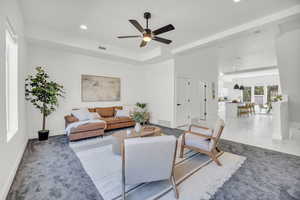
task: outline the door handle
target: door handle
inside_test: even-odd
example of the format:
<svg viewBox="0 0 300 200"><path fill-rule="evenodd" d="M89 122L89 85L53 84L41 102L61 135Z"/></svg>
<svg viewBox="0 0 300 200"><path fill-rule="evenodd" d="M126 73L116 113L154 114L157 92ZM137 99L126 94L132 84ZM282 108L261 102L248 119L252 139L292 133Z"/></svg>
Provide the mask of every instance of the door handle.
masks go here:
<svg viewBox="0 0 300 200"><path fill-rule="evenodd" d="M177 104L177 106L180 106L182 104Z"/></svg>

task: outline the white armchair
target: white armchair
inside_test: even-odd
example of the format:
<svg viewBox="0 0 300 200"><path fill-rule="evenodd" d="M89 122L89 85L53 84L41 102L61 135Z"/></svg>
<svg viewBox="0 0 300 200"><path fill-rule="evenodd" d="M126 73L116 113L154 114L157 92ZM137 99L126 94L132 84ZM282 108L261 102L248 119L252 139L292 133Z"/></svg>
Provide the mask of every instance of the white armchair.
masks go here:
<svg viewBox="0 0 300 200"><path fill-rule="evenodd" d="M124 141L123 149L122 154L122 194L123 200L125 200L125 185L131 185L148 182L163 180L169 179L175 193L175 197L178 198L178 193L175 182L174 175L174 166L176 155L177 141L174 136L161 136L157 137L148 137L128 139Z"/></svg>
<svg viewBox="0 0 300 200"><path fill-rule="evenodd" d="M219 140L223 131L225 124L223 120L222 119L218 119L215 126L213 130L206 127L204 127L196 125L190 125L189 130L183 133L182 138L180 154L181 159L183 156L184 148L187 148L207 155L211 157L213 161L214 161L220 166L222 165L221 164L218 159L217 155L219 151L218 146Z"/></svg>

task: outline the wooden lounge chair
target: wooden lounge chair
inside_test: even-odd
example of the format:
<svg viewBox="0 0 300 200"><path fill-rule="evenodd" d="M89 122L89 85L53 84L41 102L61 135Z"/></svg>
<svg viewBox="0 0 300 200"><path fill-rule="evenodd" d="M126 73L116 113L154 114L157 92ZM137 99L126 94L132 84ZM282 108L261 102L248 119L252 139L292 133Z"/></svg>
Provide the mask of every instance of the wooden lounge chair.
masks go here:
<svg viewBox="0 0 300 200"><path fill-rule="evenodd" d="M208 155L212 160L216 162L217 165L221 166L221 164L218 159L217 155L220 151L218 148L218 144L222 133L225 126L224 122L222 119L218 119L215 126L214 130L212 130L206 127L195 125L190 125L189 130L183 133L180 154L181 159L183 156L184 148L186 148Z"/></svg>

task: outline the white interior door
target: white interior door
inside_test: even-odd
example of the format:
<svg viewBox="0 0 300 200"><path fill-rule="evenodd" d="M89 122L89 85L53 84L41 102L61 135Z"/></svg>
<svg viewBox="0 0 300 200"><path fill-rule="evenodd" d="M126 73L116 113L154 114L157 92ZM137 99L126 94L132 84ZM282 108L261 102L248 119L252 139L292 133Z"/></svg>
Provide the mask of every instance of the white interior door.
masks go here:
<svg viewBox="0 0 300 200"><path fill-rule="evenodd" d="M191 80L186 78L177 78L176 87L176 93L177 97L176 106L176 123L177 127L184 126L188 124L190 120L191 114L191 109L190 111L191 103Z"/></svg>

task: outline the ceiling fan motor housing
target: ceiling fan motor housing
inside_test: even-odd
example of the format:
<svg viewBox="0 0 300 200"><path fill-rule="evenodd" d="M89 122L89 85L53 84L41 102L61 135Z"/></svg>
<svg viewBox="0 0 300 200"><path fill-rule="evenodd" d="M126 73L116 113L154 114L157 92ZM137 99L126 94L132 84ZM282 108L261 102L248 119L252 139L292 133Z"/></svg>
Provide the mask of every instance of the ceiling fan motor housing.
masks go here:
<svg viewBox="0 0 300 200"><path fill-rule="evenodd" d="M158 42L166 44L170 44L172 42L171 40L160 37L158 37L156 36L170 31L171 31L175 29L173 25L171 24L164 26L153 31L149 28L149 19L151 18L151 14L150 12L146 12L144 13L144 17L146 20L146 28L143 28L143 27L137 20L131 19L129 21L142 35L142 41L140 45L140 47L145 47L147 43L151 41L152 40L154 40ZM117 37L121 39L126 38L141 38L141 35L133 35L131 36L119 36Z"/></svg>
<svg viewBox="0 0 300 200"><path fill-rule="evenodd" d="M145 12L144 15L145 20L146 19L150 19L151 17L151 13L149 12Z"/></svg>

